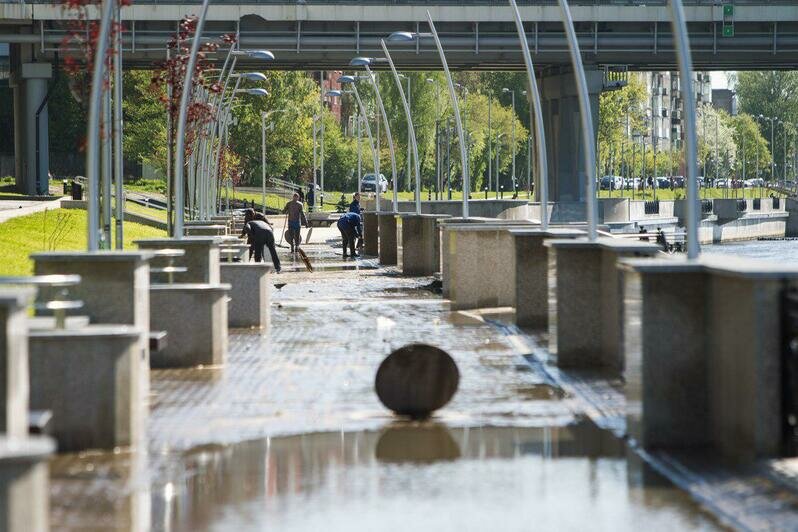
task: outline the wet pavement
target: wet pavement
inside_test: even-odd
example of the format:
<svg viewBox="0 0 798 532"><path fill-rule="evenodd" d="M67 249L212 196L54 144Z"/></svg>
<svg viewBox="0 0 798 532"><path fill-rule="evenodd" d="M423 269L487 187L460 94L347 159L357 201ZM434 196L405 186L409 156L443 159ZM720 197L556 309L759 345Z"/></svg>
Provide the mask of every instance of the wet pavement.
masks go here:
<svg viewBox="0 0 798 532"><path fill-rule="evenodd" d="M720 525L687 496L648 468L621 438L587 420L586 405L536 358L500 312L450 312L447 302L428 288L432 278L404 278L393 268L379 268L374 260L342 261L335 253L335 231L314 229L314 242L304 247L317 269L311 274L284 253L284 271L273 282L286 285L272 291L272 326L269 332L231 330L229 356L224 367L153 371L147 438L141 450L56 456L51 465L51 523L55 530L486 530L527 530L540 528L608 530L715 529ZM410 342L428 341L452 354L461 373L460 389L450 404L427 423L399 421L380 405L372 388L376 369L387 353Z"/></svg>

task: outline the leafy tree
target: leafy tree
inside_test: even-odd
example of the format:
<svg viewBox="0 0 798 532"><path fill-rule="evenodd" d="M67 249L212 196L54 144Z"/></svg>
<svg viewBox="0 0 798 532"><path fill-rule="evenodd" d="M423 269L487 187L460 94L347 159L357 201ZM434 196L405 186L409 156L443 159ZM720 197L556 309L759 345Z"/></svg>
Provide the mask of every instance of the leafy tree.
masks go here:
<svg viewBox="0 0 798 532"><path fill-rule="evenodd" d="M699 107L696 124L698 139L698 164L701 169L705 168L706 177L713 177L725 178L733 176L737 165L737 145L735 141L736 133L730 116L724 111L715 108L707 104Z"/></svg>
<svg viewBox="0 0 798 532"><path fill-rule="evenodd" d="M617 175L621 173L621 162L631 160L632 141L629 137L638 132L643 132L648 130L646 123L646 104L648 96L646 86L642 78L638 75L631 75L628 84L620 90L604 92L599 97L598 150L599 167L602 175L612 174Z"/></svg>
<svg viewBox="0 0 798 532"><path fill-rule="evenodd" d="M745 165L745 178L764 176L764 170L770 168L771 158L767 141L763 136L758 125L752 116L745 113L731 118L731 123L734 130L739 153L736 173L739 177L743 178L743 165ZM757 165L760 171L757 172Z"/></svg>
<svg viewBox="0 0 798 532"><path fill-rule="evenodd" d="M153 89L150 82L152 76L149 72L137 70L124 72L123 81L123 92L124 134L123 141L124 157L128 160L133 160L148 164L158 169L164 176L166 172L167 156L166 125L167 114L159 99L163 88Z"/></svg>
<svg viewBox="0 0 798 532"><path fill-rule="evenodd" d="M737 92L741 111L745 112L753 117L763 116L776 118L786 125L782 126L776 125L773 145L770 150L777 164L784 160L784 134L788 136L787 149L791 150L790 141L794 136L793 132L798 122L798 71L758 71L756 72L738 72L737 77ZM764 137L770 145L771 135L770 121L760 120L759 125Z"/></svg>

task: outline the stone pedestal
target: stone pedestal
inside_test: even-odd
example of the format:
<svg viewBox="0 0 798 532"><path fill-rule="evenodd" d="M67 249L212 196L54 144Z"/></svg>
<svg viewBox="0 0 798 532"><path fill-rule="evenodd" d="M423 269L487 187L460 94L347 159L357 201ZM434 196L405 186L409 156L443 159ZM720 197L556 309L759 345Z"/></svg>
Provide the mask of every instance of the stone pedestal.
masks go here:
<svg viewBox="0 0 798 532"><path fill-rule="evenodd" d="M149 350L150 312L149 289L150 283L149 262L152 257L151 252L100 251L96 252L53 252L32 254L36 275L61 274L76 274L81 276L80 284L69 289L70 298L83 301L83 307L77 312L95 324L117 324L133 326L141 332L139 343L140 355L135 362L139 365L134 371L139 375L140 387L134 398L134 403L145 409L150 387L149 376ZM37 298L41 301L53 298L55 290L41 287Z"/></svg>
<svg viewBox="0 0 798 532"><path fill-rule="evenodd" d="M173 368L223 364L227 353L228 323L228 294L231 288L229 284L182 284L162 285L151 285L150 291L151 303L151 327L167 331L168 339L166 348L151 357L151 368Z"/></svg>
<svg viewBox="0 0 798 532"><path fill-rule="evenodd" d="M378 221L379 247L379 264L386 265L392 266L397 264L397 213L391 212L381 212L377 215Z"/></svg>
<svg viewBox="0 0 798 532"><path fill-rule="evenodd" d="M543 244L545 240L555 238L559 239L576 238L586 235L584 231L575 229L550 227L547 231L539 228L525 229L511 229L510 234L515 238L515 277L516 295L515 299L516 315L516 324L520 326L544 330L548 328L549 308L549 295L550 283L553 279L553 272L549 272L548 249Z"/></svg>
<svg viewBox="0 0 798 532"><path fill-rule="evenodd" d="M27 324L27 309L34 296L34 291L30 289L12 289L2 288L0 294L0 432L11 438L24 438L28 433L29 377L28 361Z"/></svg>
<svg viewBox="0 0 798 532"><path fill-rule="evenodd" d="M397 221L397 235L401 235L398 240L399 244L397 255L397 261L402 270L403 274L414 276L428 276L440 271L440 238L437 225L438 220L443 220L449 217L445 215L401 214Z"/></svg>
<svg viewBox="0 0 798 532"><path fill-rule="evenodd" d="M455 217L436 220L439 233L440 259L440 268L442 284L442 294L444 298L449 298L449 281L450 277L449 272L450 261L449 259L451 254L449 250L451 242L451 237L444 233L445 229L450 226L465 224L486 223L498 223L502 221L496 219L472 217L469 218Z"/></svg>
<svg viewBox="0 0 798 532"><path fill-rule="evenodd" d="M779 456L782 448L782 425L785 416L782 403L782 341L781 300L784 287L798 284L798 267L726 256L705 256L696 261L676 260L624 260L627 313L625 337L628 424L630 434L648 448L711 448L724 458L742 462Z"/></svg>
<svg viewBox="0 0 798 532"><path fill-rule="evenodd" d="M230 285L230 300L228 308L228 327L267 329L270 321L270 274L273 266L263 263L229 263L221 265L221 274L222 282Z"/></svg>
<svg viewBox="0 0 798 532"><path fill-rule="evenodd" d="M49 530L49 470L47 462L55 447L51 438L43 437L10 438L4 435L0 439L0 530L12 532L20 531L45 532Z"/></svg>
<svg viewBox="0 0 798 532"><path fill-rule="evenodd" d="M443 257L443 263L448 265L444 270L444 281L452 309L464 309L515 306L515 251L514 240L508 229L523 227L534 227L528 223L503 221L500 223L477 223L443 224L443 240L448 242L447 255Z"/></svg>
<svg viewBox="0 0 798 532"><path fill-rule="evenodd" d="M544 245L549 248L549 268L554 272L553 287L554 298L549 307L549 352L556 355L558 366L619 371L623 369L623 353L621 344L623 316L622 292L617 265L620 257L649 256L659 253L659 246L653 243L609 238L600 238L593 242L581 237L580 239L547 240Z"/></svg>
<svg viewBox="0 0 798 532"><path fill-rule="evenodd" d="M181 239L155 239L139 240L134 242L143 250L180 249L185 251L185 255L173 259L174 265L188 268L186 272L174 274L174 283L183 283L218 284L220 277L220 239L216 237L185 237ZM165 258L157 258L152 261L152 267L165 267L169 261ZM167 274L160 274L152 278L152 282L163 283L167 281Z"/></svg>
<svg viewBox="0 0 798 532"><path fill-rule="evenodd" d="M377 256L379 252L378 245L379 236L378 215L374 212L364 212L362 215L364 239L363 255Z"/></svg>
<svg viewBox="0 0 798 532"><path fill-rule="evenodd" d="M184 227L185 236L223 236L227 234L227 226L223 224L217 224L211 225L208 224L204 225L188 225Z"/></svg>
<svg viewBox="0 0 798 532"><path fill-rule="evenodd" d="M31 331L29 338L30 378L30 407L35 410L50 410L53 414L53 433L60 451L76 451L95 448L106 449L122 446L136 446L143 432L144 414L138 396L140 357L140 329L118 325L93 325L79 329L63 330Z"/></svg>

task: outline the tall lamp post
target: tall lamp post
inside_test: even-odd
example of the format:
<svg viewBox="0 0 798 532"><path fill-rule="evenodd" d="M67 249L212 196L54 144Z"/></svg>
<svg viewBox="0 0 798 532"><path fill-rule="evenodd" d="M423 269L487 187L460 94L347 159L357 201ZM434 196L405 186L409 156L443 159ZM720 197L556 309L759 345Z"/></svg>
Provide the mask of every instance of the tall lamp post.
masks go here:
<svg viewBox="0 0 798 532"><path fill-rule="evenodd" d="M511 94L512 102L512 111L511 134L512 167L512 181L515 185L516 173L516 147L515 124L516 119L515 96L515 91L506 87L502 89L502 93Z"/></svg>
<svg viewBox="0 0 798 532"><path fill-rule="evenodd" d="M374 139L372 135L370 123L367 117L366 110L361 99L357 88L356 83L360 76L342 76L337 79L342 84L349 84L352 88L352 93L356 99L362 120L365 125L366 131L369 141L369 146L373 156L374 171L375 179L375 207L376 211L380 211L381 182L380 177L380 164L379 155L374 143Z"/></svg>
<svg viewBox="0 0 798 532"><path fill-rule="evenodd" d="M440 166L441 162L440 145L440 98L439 94L440 88L438 83L431 78L426 78L426 83L432 83L435 87L435 114L435 177L436 199L438 201L441 187L441 177Z"/></svg>
<svg viewBox="0 0 798 532"><path fill-rule="evenodd" d="M286 109L279 109L261 113L262 145L262 211L265 215L266 199L266 119L273 114L286 112Z"/></svg>
<svg viewBox="0 0 798 532"><path fill-rule="evenodd" d="M388 38L389 41L403 42L412 42L419 38L431 36L435 41L446 77L460 144L463 191L463 202L462 215L465 219L469 217L468 204L468 192L470 189L465 138L458 101L455 91L453 82L440 40L430 13L428 10L426 14L431 33L427 34L410 32L394 32Z"/></svg>
<svg viewBox="0 0 798 532"><path fill-rule="evenodd" d="M408 94L406 98L399 76L389 52L384 39L380 39L380 43L395 79L406 115L409 144L412 147L415 164L415 190L414 197L416 214L421 215L420 164L417 143L414 126L413 125L409 99L410 79L408 76ZM410 165L408 160L408 175ZM409 159L410 153L407 154Z"/></svg>
<svg viewBox="0 0 798 532"><path fill-rule="evenodd" d="M586 194L588 226L588 239L595 242L597 236L597 201L595 189L595 148L593 123L586 78L579 47L570 10L566 0L558 0L566 33L578 91L582 129L585 171L586 177Z"/></svg>
<svg viewBox="0 0 798 532"><path fill-rule="evenodd" d="M371 71L370 66L372 59L364 57L355 57L350 62L350 66L363 67L367 74L366 79L368 79L372 85L380 112L382 116L388 145L392 168L393 200L393 212L398 212L397 171L395 153L393 140L387 113L384 106L380 91L373 72ZM379 188L379 176L376 176L375 189Z"/></svg>
<svg viewBox="0 0 798 532"><path fill-rule="evenodd" d="M541 205L541 225L544 230L548 228L548 173L545 131L544 127L541 100L535 72L522 19L515 0L508 0L514 15L515 23L525 63L528 80L531 113L534 117L534 121L530 119L530 126L534 122L537 153L538 176L540 183L538 190L538 195Z"/></svg>

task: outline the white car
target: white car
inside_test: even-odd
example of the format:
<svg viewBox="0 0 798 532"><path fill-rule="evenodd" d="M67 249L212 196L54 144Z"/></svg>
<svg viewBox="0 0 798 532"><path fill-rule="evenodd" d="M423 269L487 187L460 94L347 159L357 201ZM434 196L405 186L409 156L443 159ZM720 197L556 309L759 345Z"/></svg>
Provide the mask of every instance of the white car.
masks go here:
<svg viewBox="0 0 798 532"><path fill-rule="evenodd" d="M375 192L376 187L375 184L375 174L371 173L364 175L361 180L361 191L366 192ZM380 173L380 191L383 193L387 192L388 188L388 182L384 175Z"/></svg>

